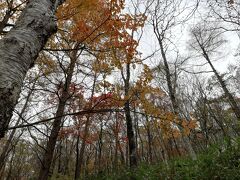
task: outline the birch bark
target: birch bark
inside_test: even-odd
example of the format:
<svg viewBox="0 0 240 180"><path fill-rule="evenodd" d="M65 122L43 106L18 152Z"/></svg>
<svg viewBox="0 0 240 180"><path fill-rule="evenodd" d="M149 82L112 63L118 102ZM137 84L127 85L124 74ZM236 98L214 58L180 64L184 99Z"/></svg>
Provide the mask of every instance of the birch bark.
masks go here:
<svg viewBox="0 0 240 180"><path fill-rule="evenodd" d="M0 40L0 138L4 137L4 135L8 127L9 122L12 116L12 113L17 102L26 73L33 65L35 60L42 49L46 43L49 37L57 30L56 19L54 15L57 7L63 2L63 0L59 1L47 0L31 0L27 5L18 19L15 25L11 30L5 37Z"/></svg>

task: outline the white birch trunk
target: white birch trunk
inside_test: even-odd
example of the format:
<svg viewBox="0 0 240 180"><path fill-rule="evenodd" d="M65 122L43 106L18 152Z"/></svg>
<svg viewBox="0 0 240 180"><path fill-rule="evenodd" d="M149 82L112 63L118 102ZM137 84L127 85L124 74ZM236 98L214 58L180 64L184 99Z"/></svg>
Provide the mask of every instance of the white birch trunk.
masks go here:
<svg viewBox="0 0 240 180"><path fill-rule="evenodd" d="M57 30L55 14L55 10L56 6L55 4L60 5L63 1L56 3L52 0L30 0L26 7L20 16L15 25L12 29L5 37L0 40L0 138L3 137L8 127L9 122L12 116L12 113L17 102L26 73L33 65L35 60L47 41L50 36Z"/></svg>

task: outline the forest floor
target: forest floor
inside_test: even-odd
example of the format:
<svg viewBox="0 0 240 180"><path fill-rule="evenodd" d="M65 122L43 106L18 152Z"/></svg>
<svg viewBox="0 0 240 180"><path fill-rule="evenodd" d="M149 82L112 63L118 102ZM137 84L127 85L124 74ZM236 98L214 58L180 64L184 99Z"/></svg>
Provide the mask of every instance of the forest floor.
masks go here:
<svg viewBox="0 0 240 180"><path fill-rule="evenodd" d="M236 139L234 140L227 140L220 144L213 145L203 152L199 153L197 156L197 160L193 160L188 157L176 158L168 161L168 163L162 163L154 165L143 164L139 165L137 169L133 172L125 169L111 174L108 173L94 176L95 177L89 177L86 179L111 180L126 180L130 179L143 180L159 180L163 179L180 180L204 179L208 180L213 179L219 179L240 180L240 139Z"/></svg>

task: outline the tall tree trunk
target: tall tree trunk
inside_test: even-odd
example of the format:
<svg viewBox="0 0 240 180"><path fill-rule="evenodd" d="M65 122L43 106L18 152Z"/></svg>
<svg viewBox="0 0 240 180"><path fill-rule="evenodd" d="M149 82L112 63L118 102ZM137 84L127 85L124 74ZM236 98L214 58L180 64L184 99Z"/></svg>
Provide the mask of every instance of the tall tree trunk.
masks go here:
<svg viewBox="0 0 240 180"><path fill-rule="evenodd" d="M64 161L63 162L64 158L62 155L63 155L62 149L63 145L62 146L62 142L61 140L58 146L60 146L56 149L58 149L58 152L55 154L57 154L58 162L58 166L57 170L58 174L63 174L64 168L64 163L63 165ZM54 167L53 165L53 169L54 171Z"/></svg>
<svg viewBox="0 0 240 180"><path fill-rule="evenodd" d="M84 133L81 146L79 153L78 151L77 153L78 157L77 155L76 160L75 177L75 180L79 180L80 178L80 176L83 164L85 150L87 137L88 135L89 128L90 122L90 117L87 117L86 124L85 123Z"/></svg>
<svg viewBox="0 0 240 180"><path fill-rule="evenodd" d="M119 169L118 168L118 152L119 138L119 134L118 125L119 127L117 112L115 116L116 122L114 130L113 128L113 132L115 139L115 159L114 159L115 161L114 165L115 163L115 170Z"/></svg>
<svg viewBox="0 0 240 180"><path fill-rule="evenodd" d="M225 95L228 99L230 105L235 115L240 122L240 109L234 98L227 88L225 83L223 79L219 74L213 65L208 55L208 54L203 46L199 44L199 46L200 46L204 57L210 66L218 80L225 94Z"/></svg>
<svg viewBox="0 0 240 180"><path fill-rule="evenodd" d="M12 179L11 174L12 176L13 164L13 163L15 155L14 156L15 152L15 148L14 151L9 163L10 164L9 167L8 173L6 177L6 180L8 180Z"/></svg>
<svg viewBox="0 0 240 180"><path fill-rule="evenodd" d="M80 151L81 152L77 152L76 162L75 173L75 180L81 179L80 178L80 176L82 168L84 155L85 152L86 142L88 136L89 130L89 126L91 122L90 123L91 118L89 114L87 117L87 119L85 124L84 133L81 146ZM94 77L93 86L91 94L91 100L89 109L90 108L91 110L92 106L92 99L94 95L95 89L95 87L97 75L95 72Z"/></svg>
<svg viewBox="0 0 240 180"><path fill-rule="evenodd" d="M156 36L157 36L161 52L161 55L163 59L164 65L164 69L166 74L165 76L167 81L168 91L172 105L172 107L173 111L176 116L180 116L179 108L178 103L176 97L176 95L171 78L171 74L168 63L166 55L163 44L162 38L158 36L157 32L155 32ZM179 124L178 123L178 127L182 135L182 141L191 157L195 160L196 158L196 153L195 153L191 144L188 137L186 137L183 133L183 129L181 125ZM178 149L177 144L175 144L176 148L177 149ZM181 120L181 117L180 118Z"/></svg>
<svg viewBox="0 0 240 180"><path fill-rule="evenodd" d="M7 130L9 122L12 116L12 113L17 102L26 73L33 65L35 60L50 36L57 30L56 22L54 14L57 6L61 4L64 0L58 1L56 0L56 7L55 5L55 1L51 0L31 0L21 14L17 21L15 25L11 30L5 37L0 40L0 138L4 137L5 131Z"/></svg>
<svg viewBox="0 0 240 180"><path fill-rule="evenodd" d="M75 179L80 178L80 174L79 167L80 166L79 163L79 153L80 155L79 151L80 152L79 148L80 150L79 145L80 141L80 137L78 135L76 145L76 157L75 172Z"/></svg>
<svg viewBox="0 0 240 180"><path fill-rule="evenodd" d="M126 118L127 130L127 134L128 140L129 152L130 168L135 168L137 165L137 159L136 144L134 135L133 124L130 111L130 102L128 98L124 104L125 118ZM124 78L125 97L129 98L128 97L129 93L130 83L130 63L126 64L126 78Z"/></svg>
<svg viewBox="0 0 240 180"><path fill-rule="evenodd" d="M179 109L175 94L174 87L173 89L173 84L171 78L171 74L168 63L165 51L164 50L163 43L160 39L160 38L158 38L159 40L158 41L160 46L161 54L164 64L164 70L166 74L165 76L166 78L168 90L169 95L171 100L172 106L172 108L175 114L176 114L180 113L178 111Z"/></svg>
<svg viewBox="0 0 240 180"><path fill-rule="evenodd" d="M97 164L98 174L101 170L102 166L101 167L102 153L103 139L103 120L101 120L100 126L100 130L98 144L99 153L98 154L98 159L97 162L98 160Z"/></svg>
<svg viewBox="0 0 240 180"><path fill-rule="evenodd" d="M43 157L43 159L39 175L38 179L41 180L47 180L49 175L49 171L50 169L56 143L59 131L60 131L62 122L62 116L63 116L66 103L69 97L69 95L68 91L72 78L76 61L77 59L77 49L70 54L70 61L71 61L68 69L67 76L63 89L63 91L61 97L59 98L59 102L56 114L56 118L53 123L53 127L50 134L45 153ZM75 48L78 47L79 44L76 44Z"/></svg>
<svg viewBox="0 0 240 180"><path fill-rule="evenodd" d="M43 157L43 162L42 162L40 171L38 179L41 180L47 180L48 178L49 172L51 165L53 157L55 147L58 135L59 132L61 127L62 121L62 116L64 113L64 109L68 95L65 91L60 99L56 115L57 118L54 120L53 125L49 139L47 143L47 145L45 153Z"/></svg>
<svg viewBox="0 0 240 180"><path fill-rule="evenodd" d="M146 120L147 126L146 124L147 131L148 145L148 161L151 165L152 161L152 136L151 132L150 128L151 130L150 123L150 122L147 115L146 116Z"/></svg>

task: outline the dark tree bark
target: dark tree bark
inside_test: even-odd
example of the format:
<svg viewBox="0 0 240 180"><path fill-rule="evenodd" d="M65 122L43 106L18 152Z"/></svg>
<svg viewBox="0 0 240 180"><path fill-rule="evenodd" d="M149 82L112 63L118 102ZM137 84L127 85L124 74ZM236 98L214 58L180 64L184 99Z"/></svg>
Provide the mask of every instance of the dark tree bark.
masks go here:
<svg viewBox="0 0 240 180"><path fill-rule="evenodd" d="M152 15L152 24L154 32L154 33L158 41L159 47L160 47L161 57L163 61L165 76L169 95L172 107L173 112L176 116L181 118L181 114L178 100L177 99L175 89L177 83L176 80L176 71L175 74L175 80L171 77L174 75L172 75L167 56L167 48L165 47L165 43L167 31L170 31L173 26L177 23L174 18L175 14L175 11L178 11L177 8L179 2L175 2L169 1L168 7L163 5L163 9L161 8L160 1L157 1L157 5ZM176 124L181 132L182 136L182 141L187 150L193 159L196 159L196 155L188 138L188 137L184 136L183 133L183 129L180 121L180 123ZM177 145L174 139L174 144L178 152L180 152ZM165 11L169 12L168 17L164 17L166 16Z"/></svg>
<svg viewBox="0 0 240 180"><path fill-rule="evenodd" d="M240 119L240 108L234 98L227 87L223 78L218 72L212 63L212 61L209 55L213 52L224 43L224 42L223 38L222 40L220 34L217 30L215 31L213 30L207 33L205 29L200 26L198 27L197 27L191 31L193 38L194 41L191 46L196 50L197 49L205 59L211 68L219 83L225 95L228 99L228 101L231 107L233 112L237 118L239 121Z"/></svg>
<svg viewBox="0 0 240 180"><path fill-rule="evenodd" d="M101 167L102 154L103 140L103 120L101 120L100 126L100 130L98 144L98 151L99 151L97 159L97 169L99 173L101 170L102 165Z"/></svg>
<svg viewBox="0 0 240 180"><path fill-rule="evenodd" d="M64 109L68 95L68 94L64 92L61 99L57 110L56 117L59 117L55 119L53 123L53 127L48 141L46 151L43 157L43 160L39 175L38 179L40 180L44 180L48 179L49 171L50 169L56 143L59 131L60 131L62 120L62 116L64 112Z"/></svg>
<svg viewBox="0 0 240 180"><path fill-rule="evenodd" d="M77 58L77 49L70 54L70 62L71 60L68 70L66 80L64 84L63 91L61 97L59 98L59 102L56 114L56 118L53 123L53 127L50 134L45 153L43 157L42 165L40 171L38 179L40 180L44 180L48 179L50 167L51 167L51 163L53 158L54 151L57 140L58 134L61 128L62 120L66 103L69 97L69 93L68 91L72 78L75 65ZM79 44L78 43L75 47L75 48L78 47Z"/></svg>
<svg viewBox="0 0 240 180"><path fill-rule="evenodd" d="M134 132L133 128L133 124L131 115L130 110L130 100L126 100L125 104L124 105L125 116L127 128L128 145L129 147L129 154L130 168L135 168L137 165L137 158L136 145ZM123 76L124 82L124 87L125 95L127 98L129 94L130 84L130 63L126 64L126 75L125 79Z"/></svg>
<svg viewBox="0 0 240 180"><path fill-rule="evenodd" d="M216 76L219 83L225 94L228 99L230 105L234 113L238 120L240 120L240 109L233 96L229 91L223 79L219 74L213 65L208 55L208 54L205 49L201 44L199 44L200 46L204 57L210 66L215 75Z"/></svg>
<svg viewBox="0 0 240 180"><path fill-rule="evenodd" d="M164 64L164 70L166 74L165 75L167 83L168 91L170 98L172 106L173 112L175 115L180 117L181 120L180 114L178 102L176 96L176 92L175 92L171 76L172 76L170 71L169 64L167 60L166 53L164 49L163 40L165 38L164 36L164 32L160 33L158 27L154 25L154 32L158 40L159 46L160 46L161 54ZM188 138L183 135L183 129L181 126L181 124L177 124L180 131L181 131L182 135L182 140L187 150L191 156L194 161L196 158L196 154L193 149L191 144ZM178 152L180 153L179 151L176 143L174 143L175 146ZM175 140L173 136L174 142ZM174 83L176 83L175 81Z"/></svg>
<svg viewBox="0 0 240 180"><path fill-rule="evenodd" d="M7 129L10 119L11 119L13 110L17 102L26 73L33 65L35 60L42 49L46 43L49 37L57 30L55 14L56 8L64 1L44 0L31 0L27 5L18 19L15 25L11 30L5 37L0 40L0 138L4 137L5 132Z"/></svg>
<svg viewBox="0 0 240 180"><path fill-rule="evenodd" d="M91 117L87 117L86 123L85 126L84 133L81 146L80 151L78 147L77 149L76 163L75 174L75 178L73 179L77 180L81 179L80 178L81 173L83 164L85 150L87 137L89 132L90 118ZM77 146L79 146L79 136L78 138L78 142Z"/></svg>

